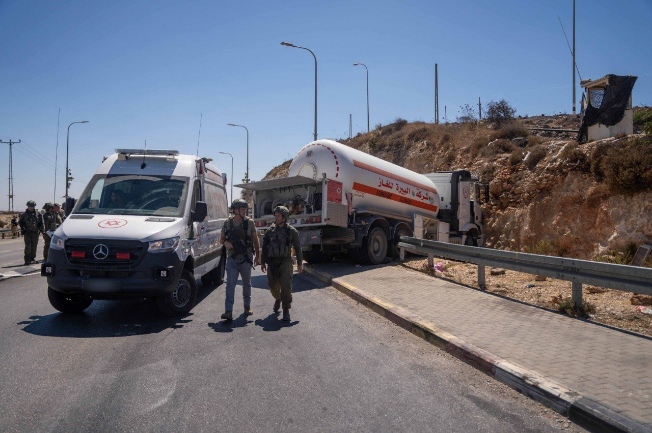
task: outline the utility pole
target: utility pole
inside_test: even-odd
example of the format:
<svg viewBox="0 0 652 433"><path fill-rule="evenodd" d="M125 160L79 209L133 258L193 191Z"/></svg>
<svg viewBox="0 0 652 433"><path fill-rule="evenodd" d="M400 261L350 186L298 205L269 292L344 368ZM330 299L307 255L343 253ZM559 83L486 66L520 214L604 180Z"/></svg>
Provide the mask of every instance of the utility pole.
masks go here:
<svg viewBox="0 0 652 433"><path fill-rule="evenodd" d="M352 137L352 114L350 114L349 123L349 139L353 138Z"/></svg>
<svg viewBox="0 0 652 433"><path fill-rule="evenodd" d="M436 62L435 67L435 124L439 124L439 116L438 95L438 65Z"/></svg>
<svg viewBox="0 0 652 433"><path fill-rule="evenodd" d="M8 189L8 210L12 212L14 211L14 207L13 180L13 169L12 164L13 166L12 155L12 146L15 144L21 143L21 140L18 140L17 142L10 139L8 142L0 141L0 143L7 144L9 145L9 173L8 178L9 182Z"/></svg>
<svg viewBox="0 0 652 433"><path fill-rule="evenodd" d="M447 121L447 106L445 106L445 114L444 119L445 123L449 123Z"/></svg>
<svg viewBox="0 0 652 433"><path fill-rule="evenodd" d="M482 111L481 100L479 96L478 101L479 116L479 120L482 120Z"/></svg>
<svg viewBox="0 0 652 433"><path fill-rule="evenodd" d="M572 48L573 60L572 70L573 76L573 83L572 87L573 97L573 114L576 114L576 85L575 70L576 66L575 59L576 54L575 49L575 0L573 0L573 50Z"/></svg>

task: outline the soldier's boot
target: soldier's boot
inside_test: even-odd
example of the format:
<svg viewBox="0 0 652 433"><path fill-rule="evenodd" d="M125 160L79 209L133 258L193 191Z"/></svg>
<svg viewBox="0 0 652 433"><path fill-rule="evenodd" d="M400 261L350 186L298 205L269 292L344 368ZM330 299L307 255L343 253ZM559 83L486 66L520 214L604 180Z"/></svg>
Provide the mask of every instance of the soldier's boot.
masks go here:
<svg viewBox="0 0 652 433"><path fill-rule="evenodd" d="M285 308L283 310L283 315L282 320L286 322L290 322L291 321L289 309Z"/></svg>
<svg viewBox="0 0 652 433"><path fill-rule="evenodd" d="M248 306L244 308L244 312L245 316L249 316L253 315L253 311L250 306Z"/></svg>
<svg viewBox="0 0 652 433"><path fill-rule="evenodd" d="M275 300L275 302L273 308L274 313L278 313L280 309L281 305L281 300L279 299L280 300Z"/></svg>
<svg viewBox="0 0 652 433"><path fill-rule="evenodd" d="M228 321L233 321L232 310L227 310L221 315L221 319L224 319Z"/></svg>

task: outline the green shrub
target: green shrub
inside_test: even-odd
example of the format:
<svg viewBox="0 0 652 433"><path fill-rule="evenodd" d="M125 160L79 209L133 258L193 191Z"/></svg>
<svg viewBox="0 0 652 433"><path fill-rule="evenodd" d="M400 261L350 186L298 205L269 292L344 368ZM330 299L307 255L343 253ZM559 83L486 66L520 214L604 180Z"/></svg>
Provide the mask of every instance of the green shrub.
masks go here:
<svg viewBox="0 0 652 433"><path fill-rule="evenodd" d="M648 190L652 188L652 141L648 139L637 139L630 143L621 145L616 144L611 147L601 161L600 168L604 176L605 183L614 191L624 193L633 193Z"/></svg>
<svg viewBox="0 0 652 433"><path fill-rule="evenodd" d="M492 140L499 139L511 139L519 137L528 137L529 131L524 125L516 121L505 124L498 130L492 134L491 138Z"/></svg>
<svg viewBox="0 0 652 433"><path fill-rule="evenodd" d="M584 301L581 306L577 306L571 299L566 299L559 303L557 310L565 314L577 317L586 318L591 314L595 313L596 309L595 305L588 302Z"/></svg>
<svg viewBox="0 0 652 433"><path fill-rule="evenodd" d="M532 148L524 161L524 164L532 171L537 165L547 154L546 148L542 145L539 145Z"/></svg>
<svg viewBox="0 0 652 433"><path fill-rule="evenodd" d="M604 180L605 175L602 168L602 163L604 158L607 154L610 149L610 145L605 143L601 143L595 146L590 155L589 162L590 160L590 169L596 180L600 182Z"/></svg>
<svg viewBox="0 0 652 433"><path fill-rule="evenodd" d="M429 136L429 132L427 127L422 127L414 130L407 135L407 140L413 142L418 142L426 140Z"/></svg>
<svg viewBox="0 0 652 433"><path fill-rule="evenodd" d="M568 143L563 149L560 154L560 158L565 161L566 165L581 170L586 170L590 169L590 164L588 159L585 153L581 149L578 144L574 143Z"/></svg>
<svg viewBox="0 0 652 433"><path fill-rule="evenodd" d="M634 127L635 132L642 132L652 136L652 107L640 107L634 111L633 117L633 121Z"/></svg>
<svg viewBox="0 0 652 433"><path fill-rule="evenodd" d="M547 240L541 240L534 244L526 245L523 247L523 251L527 253L540 255L553 256L557 256L558 254L557 248L551 241Z"/></svg>
<svg viewBox="0 0 652 433"><path fill-rule="evenodd" d="M522 162L522 161L524 157L524 153L522 149L515 149L510 156L508 160L509 165L511 166L515 166Z"/></svg>
<svg viewBox="0 0 652 433"><path fill-rule="evenodd" d="M486 113L486 119L493 123L499 125L511 121L514 117L516 111L505 99L501 99L501 100L497 102L491 101L488 103Z"/></svg>

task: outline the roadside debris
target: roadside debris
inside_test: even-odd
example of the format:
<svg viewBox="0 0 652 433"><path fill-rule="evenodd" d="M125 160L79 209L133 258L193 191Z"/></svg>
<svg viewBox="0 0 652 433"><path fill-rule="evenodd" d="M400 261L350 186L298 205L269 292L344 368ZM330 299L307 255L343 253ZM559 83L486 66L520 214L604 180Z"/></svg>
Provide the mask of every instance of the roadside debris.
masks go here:
<svg viewBox="0 0 652 433"><path fill-rule="evenodd" d="M644 314L652 315L652 308L647 307L643 306L639 306L638 308L637 306L637 311Z"/></svg>

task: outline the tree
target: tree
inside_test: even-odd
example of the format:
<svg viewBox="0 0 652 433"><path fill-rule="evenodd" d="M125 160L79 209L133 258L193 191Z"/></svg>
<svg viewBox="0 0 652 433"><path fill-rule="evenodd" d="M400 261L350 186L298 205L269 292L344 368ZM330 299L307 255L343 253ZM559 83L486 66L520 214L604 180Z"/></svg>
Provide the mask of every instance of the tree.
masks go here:
<svg viewBox="0 0 652 433"><path fill-rule="evenodd" d="M475 109L475 108L469 105L470 104L465 104L464 106L460 106L460 110L462 114L462 115L457 117L457 122L463 123L474 122L477 120Z"/></svg>
<svg viewBox="0 0 652 433"><path fill-rule="evenodd" d="M487 105L486 118L492 123L499 125L504 123L513 119L516 111L505 99L501 99L499 102L490 101Z"/></svg>

